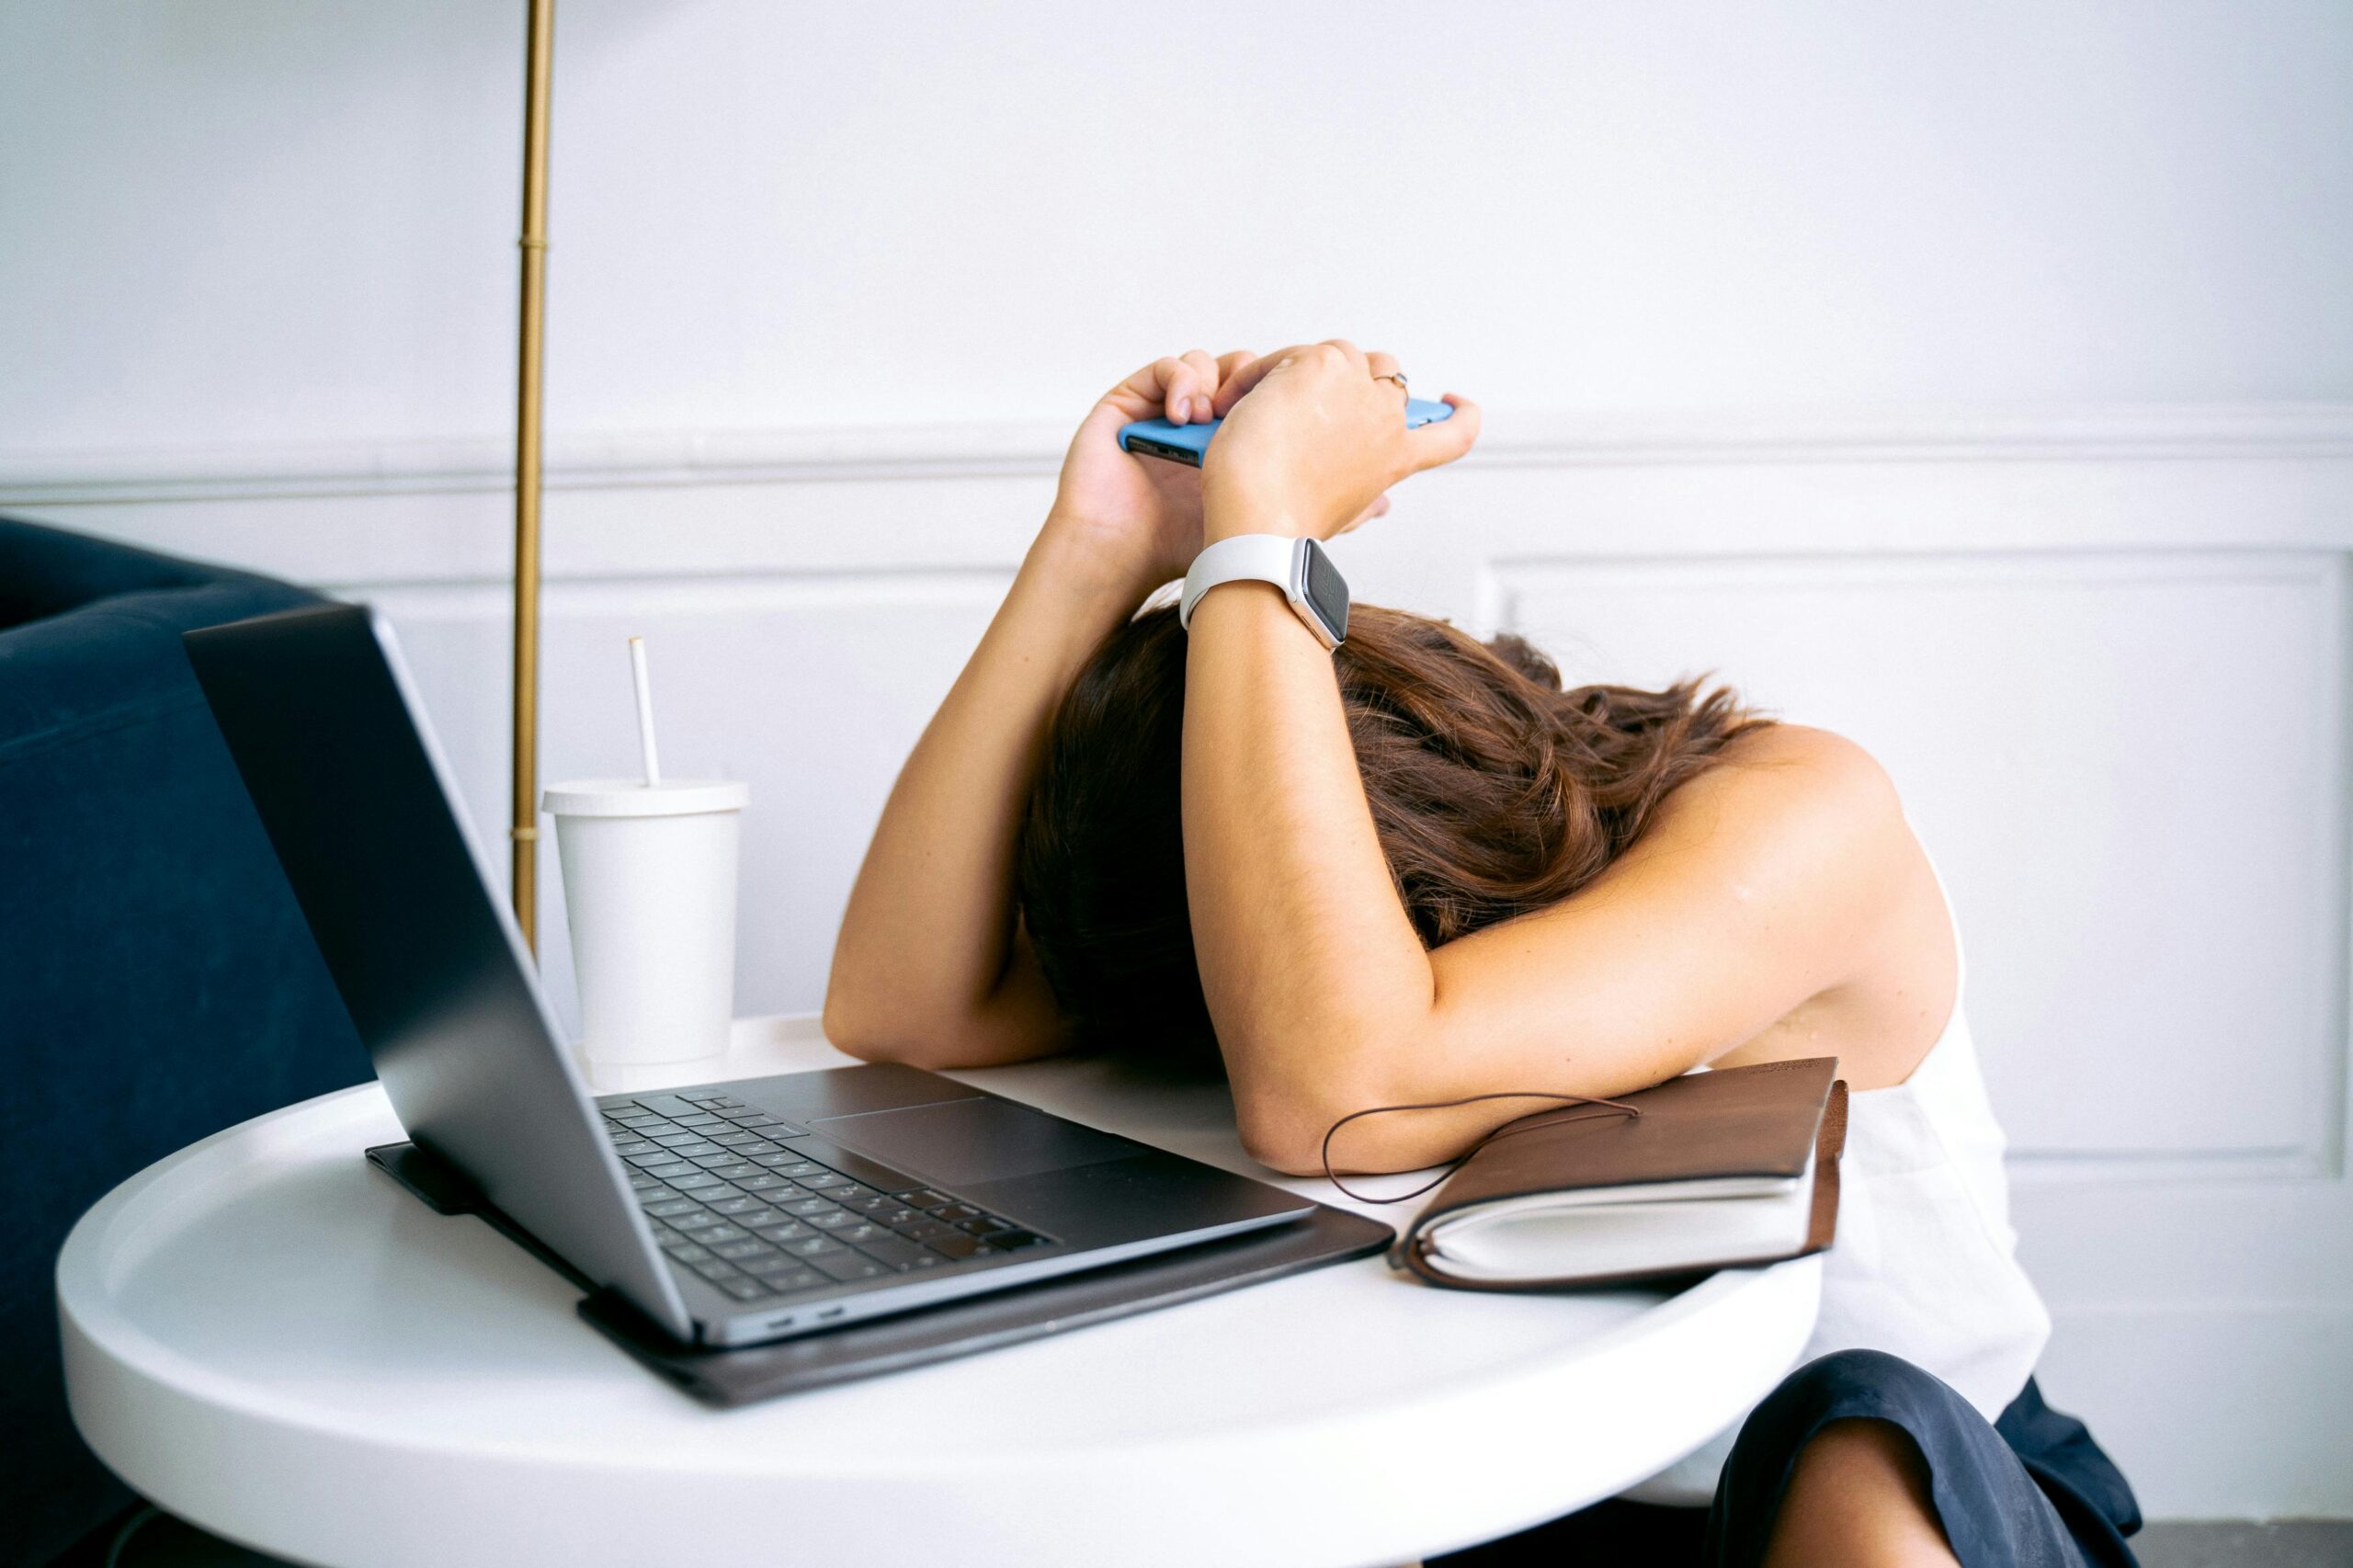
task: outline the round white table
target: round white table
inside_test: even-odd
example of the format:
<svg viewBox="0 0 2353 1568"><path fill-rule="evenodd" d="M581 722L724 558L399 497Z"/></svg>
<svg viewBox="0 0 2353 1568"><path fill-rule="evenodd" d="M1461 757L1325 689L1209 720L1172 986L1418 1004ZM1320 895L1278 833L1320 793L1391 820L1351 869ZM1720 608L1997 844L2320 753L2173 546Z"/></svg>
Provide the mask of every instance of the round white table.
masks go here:
<svg viewBox="0 0 2353 1568"><path fill-rule="evenodd" d="M944 1364L721 1413L699 1406L636 1366L574 1314L574 1289L476 1219L439 1216L363 1163L361 1150L403 1135L372 1084L289 1108L204 1140L124 1182L80 1220L58 1261L59 1302L72 1414L90 1447L131 1485L170 1511L261 1551L323 1565L813 1564L1349 1568L1404 1562L1498 1536L1605 1496L1667 1464L1737 1417L1793 1364L1816 1312L1817 1260L1720 1274L1680 1294L1492 1295L1427 1289L1368 1259ZM1108 1062L1077 1059L957 1074L997 1092L1214 1164L1265 1176L1241 1151L1223 1089L1155 1085ZM844 1064L808 1018L740 1024L723 1077ZM1295 1189L1346 1205L1322 1180L1293 1180Z"/></svg>

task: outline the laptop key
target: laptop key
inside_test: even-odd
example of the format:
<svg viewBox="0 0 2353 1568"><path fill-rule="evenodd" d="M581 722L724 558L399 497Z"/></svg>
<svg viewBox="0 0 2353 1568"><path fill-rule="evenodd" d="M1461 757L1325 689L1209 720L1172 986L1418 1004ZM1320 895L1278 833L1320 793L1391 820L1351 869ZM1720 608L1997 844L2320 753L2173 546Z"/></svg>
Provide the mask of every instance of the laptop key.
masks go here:
<svg viewBox="0 0 2353 1568"><path fill-rule="evenodd" d="M773 1250L765 1243L748 1237L741 1241L722 1244L710 1250L718 1256L732 1261L770 1256Z"/></svg>
<svg viewBox="0 0 2353 1568"><path fill-rule="evenodd" d="M798 1190L796 1185L780 1176L754 1167L753 1174L728 1177L741 1191L758 1192L783 1190Z"/></svg>
<svg viewBox="0 0 2353 1568"><path fill-rule="evenodd" d="M860 1217L835 1207L829 1212L804 1216L807 1223L818 1229L831 1232L853 1227L863 1222Z"/></svg>
<svg viewBox="0 0 2353 1568"><path fill-rule="evenodd" d="M700 1277L716 1281L735 1276L739 1273L731 1263L712 1257L688 1263L687 1267Z"/></svg>
<svg viewBox="0 0 2353 1568"><path fill-rule="evenodd" d="M700 1108L676 1094L664 1093L636 1096L635 1103L644 1110L673 1119L699 1114Z"/></svg>
<svg viewBox="0 0 2353 1568"><path fill-rule="evenodd" d="M959 1222L980 1217L981 1211L967 1204L957 1202L930 1210L936 1218L945 1221Z"/></svg>
<svg viewBox="0 0 2353 1568"><path fill-rule="evenodd" d="M896 1270L904 1271L916 1266L918 1260L935 1256L920 1246L885 1232L871 1238L853 1241L858 1250Z"/></svg>
<svg viewBox="0 0 2353 1568"><path fill-rule="evenodd" d="M741 1276L733 1279L716 1282L727 1294L740 1301L751 1301L762 1298L771 1293L769 1288L759 1280Z"/></svg>
<svg viewBox="0 0 2353 1568"><path fill-rule="evenodd" d="M937 1252L949 1257L959 1259L968 1258L985 1250L976 1238L951 1230L947 1235L923 1238L926 1244Z"/></svg>
<svg viewBox="0 0 2353 1568"><path fill-rule="evenodd" d="M790 1272L770 1274L764 1276L771 1289L780 1293L789 1293L829 1285L833 1282L814 1269L804 1265L797 1267Z"/></svg>
<svg viewBox="0 0 2353 1568"><path fill-rule="evenodd" d="M711 1142L722 1147L739 1150L746 1145L767 1142L754 1132L737 1131L717 1131L710 1134Z"/></svg>
<svg viewBox="0 0 2353 1568"><path fill-rule="evenodd" d="M755 1233L773 1243L781 1243L791 1240L805 1238L816 1233L808 1227L792 1220L779 1220L777 1223L761 1225L755 1229Z"/></svg>
<svg viewBox="0 0 2353 1568"><path fill-rule="evenodd" d="M926 1217L916 1222L895 1227L900 1233L911 1239L927 1244L941 1238L960 1236L963 1234L953 1225Z"/></svg>
<svg viewBox="0 0 2353 1568"><path fill-rule="evenodd" d="M722 1113L738 1127L749 1131L755 1130L770 1138L785 1139L811 1136L809 1130L802 1125L754 1108L746 1108L743 1110Z"/></svg>
<svg viewBox="0 0 2353 1568"><path fill-rule="evenodd" d="M847 1250L845 1244L828 1236L814 1235L784 1244L784 1251L795 1256L804 1258L815 1258L829 1256Z"/></svg>
<svg viewBox="0 0 2353 1568"><path fill-rule="evenodd" d="M970 1233L986 1237L996 1232L1010 1230L1016 1228L1008 1221L985 1213L976 1218L961 1221L959 1228Z"/></svg>
<svg viewBox="0 0 2353 1568"><path fill-rule="evenodd" d="M812 1196L789 1201L781 1205L786 1212L803 1218L841 1211L837 1206L823 1197Z"/></svg>
<svg viewBox="0 0 2353 1568"><path fill-rule="evenodd" d="M762 1254L745 1257L738 1264L741 1268L755 1275L768 1276L790 1272L805 1267L800 1260L769 1248Z"/></svg>
<svg viewBox="0 0 2353 1568"><path fill-rule="evenodd" d="M1007 1251L1017 1250L1048 1244L1049 1238L1025 1229L1012 1229L989 1236L986 1240L993 1248Z"/></svg>
<svg viewBox="0 0 2353 1568"><path fill-rule="evenodd" d="M642 1205L646 1213L657 1219L674 1219L696 1214L702 1207L689 1198L666 1197Z"/></svg>
<svg viewBox="0 0 2353 1568"><path fill-rule="evenodd" d="M701 1171L689 1168L686 1173L664 1177L673 1188L683 1191L689 1191L719 1187L722 1185L721 1178Z"/></svg>
<svg viewBox="0 0 2353 1568"><path fill-rule="evenodd" d="M726 1215L739 1215L754 1210L761 1210L767 1207L760 1199L754 1196L739 1194L735 1196L711 1199L708 1206L712 1211Z"/></svg>
<svg viewBox="0 0 2353 1568"><path fill-rule="evenodd" d="M820 1256L811 1260L814 1267L838 1281L848 1282L881 1277L893 1272L885 1266L857 1253L846 1249L841 1253Z"/></svg>
<svg viewBox="0 0 2353 1568"><path fill-rule="evenodd" d="M917 1210L899 1206L895 1206L871 1210L860 1210L867 1212L878 1222L895 1229L918 1222L930 1222L928 1217Z"/></svg>
<svg viewBox="0 0 2353 1568"><path fill-rule="evenodd" d="M629 1176L629 1182L633 1190L641 1191L658 1190L663 1185L659 1178L639 1172L633 1172Z"/></svg>
<svg viewBox="0 0 2353 1568"><path fill-rule="evenodd" d="M709 1259L714 1256L710 1249L681 1237L665 1238L662 1244L665 1251L674 1260L684 1263L691 1263Z"/></svg>
<svg viewBox="0 0 2353 1568"><path fill-rule="evenodd" d="M911 1207L926 1210L957 1203L957 1199L926 1188L920 1188L901 1194L902 1201Z"/></svg>
<svg viewBox="0 0 2353 1568"><path fill-rule="evenodd" d="M864 1248L868 1243L888 1237L897 1239L885 1228L868 1221L838 1227L828 1227L828 1233L852 1244Z"/></svg>
<svg viewBox="0 0 2353 1568"><path fill-rule="evenodd" d="M725 1222L699 1226L692 1233L697 1241L709 1244L744 1239L749 1233L740 1227Z"/></svg>

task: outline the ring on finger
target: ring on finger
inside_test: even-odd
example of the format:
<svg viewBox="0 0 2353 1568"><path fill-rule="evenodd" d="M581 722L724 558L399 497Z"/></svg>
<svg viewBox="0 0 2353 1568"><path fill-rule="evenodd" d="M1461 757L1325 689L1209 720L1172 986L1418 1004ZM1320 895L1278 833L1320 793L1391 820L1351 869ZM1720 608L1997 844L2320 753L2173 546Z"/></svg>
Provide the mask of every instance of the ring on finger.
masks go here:
<svg viewBox="0 0 2353 1568"><path fill-rule="evenodd" d="M1392 381L1403 391L1408 390L1407 376L1401 370L1374 376L1372 380Z"/></svg>

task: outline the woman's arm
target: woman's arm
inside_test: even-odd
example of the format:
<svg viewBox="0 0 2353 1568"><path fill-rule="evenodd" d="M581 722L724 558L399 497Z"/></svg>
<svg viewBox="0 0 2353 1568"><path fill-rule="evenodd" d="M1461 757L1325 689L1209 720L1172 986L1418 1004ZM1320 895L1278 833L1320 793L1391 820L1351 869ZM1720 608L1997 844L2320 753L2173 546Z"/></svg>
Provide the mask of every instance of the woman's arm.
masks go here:
<svg viewBox="0 0 2353 1568"><path fill-rule="evenodd" d="M1179 423L1207 417L1224 376L1251 358L1239 351L1216 361L1199 352L1147 366L1105 395L1074 437L1052 509L983 640L915 749L892 791L851 895L835 952L824 1013L827 1038L852 1054L927 1066L985 1065L1048 1052L1064 1042L1053 999L1017 926L1013 879L1017 830L1052 713L1092 650L1157 586L1181 573L1200 545L1199 475L1190 468L1126 455L1115 440L1122 424L1163 415Z"/></svg>
<svg viewBox="0 0 2353 1568"><path fill-rule="evenodd" d="M1038 539L989 629L908 759L891 794L853 889L836 944L824 1006L824 1032L836 1046L856 1055L931 1067L985 1065L1045 1053L1062 1043L1053 999L1016 925L1013 883L1017 826L1051 715L1088 653L1142 599L1132 585L1103 575L1086 551L1049 527Z"/></svg>
<svg viewBox="0 0 2353 1568"><path fill-rule="evenodd" d="M1813 731L1767 741L1677 791L1635 847L1563 905L1425 951L1390 879L1355 763L1330 658L1269 585L1222 585L1195 608L1188 657L1182 793L1188 892L1203 983L1230 1072L1245 1143L1258 1159L1290 1171L1317 1169L1324 1130L1350 1111L1520 1088L1608 1096L1660 1081L1733 1048L1856 971L1885 912L1887 878L1871 874L1872 858L1892 853L1893 795L1867 756ZM1328 535L1364 490L1459 457L1477 436L1475 409L1409 435L1399 427L1395 385L1372 380L1394 365L1341 344L1287 351L1235 377L1220 401L1256 388L1227 420L1204 476L1208 538L1256 532ZM1483 1131L1538 1107L1503 1103L1356 1122L1334 1147L1344 1169L1410 1168L1450 1156Z"/></svg>

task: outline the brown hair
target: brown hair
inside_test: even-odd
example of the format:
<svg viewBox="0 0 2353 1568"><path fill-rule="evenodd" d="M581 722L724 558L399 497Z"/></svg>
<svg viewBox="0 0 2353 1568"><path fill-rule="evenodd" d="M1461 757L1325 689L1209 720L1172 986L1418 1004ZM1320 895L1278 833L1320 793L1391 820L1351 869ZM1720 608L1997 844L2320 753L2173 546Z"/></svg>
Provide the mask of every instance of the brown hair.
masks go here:
<svg viewBox="0 0 2353 1568"><path fill-rule="evenodd" d="M1636 839L1661 799L1709 766L1732 739L1762 724L1727 690L1688 680L1656 692L1598 685L1563 692L1556 666L1523 640L1507 634L1483 644L1443 621L1359 604L1335 659L1345 711L1380 842L1408 917L1429 947L1563 900L1588 882ZM1112 632L1082 672L1054 718L1020 836L1017 873L1025 926L1059 1004L1089 1044L1205 1066L1216 1054L1193 949L1185 891L1178 797L1186 642L1172 608L1154 608Z"/></svg>

